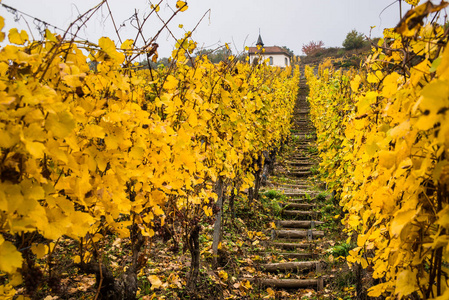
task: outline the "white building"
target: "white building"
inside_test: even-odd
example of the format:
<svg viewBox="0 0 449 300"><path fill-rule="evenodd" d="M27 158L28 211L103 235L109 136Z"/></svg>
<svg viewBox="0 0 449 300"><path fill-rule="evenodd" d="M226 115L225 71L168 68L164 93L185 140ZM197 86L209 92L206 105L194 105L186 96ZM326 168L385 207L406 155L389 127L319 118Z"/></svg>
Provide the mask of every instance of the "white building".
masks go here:
<svg viewBox="0 0 449 300"><path fill-rule="evenodd" d="M268 64L272 66L285 67L291 65L291 56L289 52L285 49L281 47L277 46L272 46L264 47L260 34L259 35L256 45L259 47L249 47L249 53L250 63L258 62L260 58L263 61L269 59Z"/></svg>

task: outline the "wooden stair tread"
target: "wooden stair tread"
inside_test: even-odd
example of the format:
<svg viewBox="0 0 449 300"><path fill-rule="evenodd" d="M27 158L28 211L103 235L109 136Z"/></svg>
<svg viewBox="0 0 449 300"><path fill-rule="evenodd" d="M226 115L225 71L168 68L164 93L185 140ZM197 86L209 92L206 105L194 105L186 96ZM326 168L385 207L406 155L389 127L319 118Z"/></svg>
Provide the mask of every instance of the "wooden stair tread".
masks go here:
<svg viewBox="0 0 449 300"><path fill-rule="evenodd" d="M307 199L307 198L306 194L309 195L309 196L312 200L318 196L318 194L315 194L304 193L304 191L299 191L297 192L285 192L284 194L287 198L300 200L303 199ZM293 200L288 200L291 201Z"/></svg>
<svg viewBox="0 0 449 300"><path fill-rule="evenodd" d="M283 242L271 242L269 245L276 247L290 249L298 249L296 248L303 249L307 249L313 246L315 244L309 243L301 243Z"/></svg>
<svg viewBox="0 0 449 300"><path fill-rule="evenodd" d="M291 239L298 238L308 238L309 234L309 230L274 230L273 229L272 234L275 238L287 238ZM322 231L316 230L312 230L310 231L312 239L314 237L323 237L325 233Z"/></svg>
<svg viewBox="0 0 449 300"><path fill-rule="evenodd" d="M264 279L260 278L248 279L250 282L254 282L261 285L271 287L283 289L291 289L310 288L314 288L320 290L324 284L325 279L323 278L309 279Z"/></svg>
<svg viewBox="0 0 449 300"><path fill-rule="evenodd" d="M311 228L313 221L315 224L316 225L320 225L325 223L321 221L297 220L280 220L276 222L276 227L281 228L279 227L302 228Z"/></svg>
<svg viewBox="0 0 449 300"><path fill-rule="evenodd" d="M293 215L304 216L314 216L320 212L315 211L311 211L309 210L305 211L299 210L283 210L282 213L286 215L295 216Z"/></svg>
<svg viewBox="0 0 449 300"><path fill-rule="evenodd" d="M306 209L315 208L316 206L316 204L304 203L286 202L288 203L281 203L280 206L284 208L291 209Z"/></svg>
<svg viewBox="0 0 449 300"><path fill-rule="evenodd" d="M308 253L278 253L279 256L282 256L287 258L302 259L312 258L312 259L320 257L320 254L307 252Z"/></svg>
<svg viewBox="0 0 449 300"><path fill-rule="evenodd" d="M320 261L301 261L297 262L292 262L274 263L270 263L261 265L262 269L263 269L268 272L289 271L302 271L309 270L313 268L316 268L317 264L320 264Z"/></svg>

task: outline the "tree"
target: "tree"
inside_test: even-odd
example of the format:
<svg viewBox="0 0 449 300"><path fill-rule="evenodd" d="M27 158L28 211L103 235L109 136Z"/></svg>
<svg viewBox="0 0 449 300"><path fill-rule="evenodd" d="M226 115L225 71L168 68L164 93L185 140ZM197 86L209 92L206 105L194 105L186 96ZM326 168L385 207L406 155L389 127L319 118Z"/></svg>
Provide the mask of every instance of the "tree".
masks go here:
<svg viewBox="0 0 449 300"><path fill-rule="evenodd" d="M347 35L342 45L346 50L359 49L363 47L365 45L366 41L364 34L357 32L355 29L350 32Z"/></svg>
<svg viewBox="0 0 449 300"><path fill-rule="evenodd" d="M227 60L228 57L232 54L231 50L230 50L225 47L221 47L221 48L214 50L203 49L198 51L197 50L196 56L201 56L206 55L211 62L216 63Z"/></svg>
<svg viewBox="0 0 449 300"><path fill-rule="evenodd" d="M314 55L315 54L322 50L324 47L324 42L322 41L314 42L316 41L312 41L302 46L302 52L306 54L308 56Z"/></svg>
<svg viewBox="0 0 449 300"><path fill-rule="evenodd" d="M292 50L285 46L282 46L282 48L286 50L291 56L292 57L294 57L294 52Z"/></svg>
<svg viewBox="0 0 449 300"><path fill-rule="evenodd" d="M144 69L149 69L149 66L150 65L152 69L156 69L163 66L169 66L171 62L170 62L168 58L164 57L163 58L159 58L156 63L150 61L149 65L148 64L148 60L145 60L139 63L139 67L143 68Z"/></svg>

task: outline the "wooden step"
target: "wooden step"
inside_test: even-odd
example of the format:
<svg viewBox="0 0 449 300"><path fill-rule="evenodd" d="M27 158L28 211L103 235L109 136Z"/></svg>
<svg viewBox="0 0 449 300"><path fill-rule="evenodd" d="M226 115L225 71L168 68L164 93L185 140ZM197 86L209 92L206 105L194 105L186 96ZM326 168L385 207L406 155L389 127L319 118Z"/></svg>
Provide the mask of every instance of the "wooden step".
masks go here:
<svg viewBox="0 0 449 300"><path fill-rule="evenodd" d="M255 282L261 285L266 286L277 288L286 289L312 288L317 288L318 290L319 281L323 279L256 279Z"/></svg>
<svg viewBox="0 0 449 300"><path fill-rule="evenodd" d="M310 161L309 158L309 156L304 153L298 153L298 154L290 158L293 160L296 161Z"/></svg>
<svg viewBox="0 0 449 300"><path fill-rule="evenodd" d="M293 134L293 136L297 139L301 139L306 140L306 135L307 137L307 139L314 139L314 135L315 136L312 132L307 133L309 132L304 132L304 130L301 130L302 134Z"/></svg>
<svg viewBox="0 0 449 300"><path fill-rule="evenodd" d="M304 197L305 198L289 198L288 201L292 203L310 203L309 199L308 199ZM312 199L313 201L313 198Z"/></svg>
<svg viewBox="0 0 449 300"><path fill-rule="evenodd" d="M292 168L289 168L288 171L289 173L306 172L310 172L311 168L309 167L296 167Z"/></svg>
<svg viewBox="0 0 449 300"><path fill-rule="evenodd" d="M305 197L301 198L292 198L288 199L288 202L293 203L313 203L315 201L316 197L311 197L310 200Z"/></svg>
<svg viewBox="0 0 449 300"><path fill-rule="evenodd" d="M313 193L306 193L309 195L310 199L310 201L307 197L306 194L299 195L294 197L291 197L287 196L288 200L288 202L296 203L299 202L299 203L306 202L312 202L317 201L317 197L323 192L317 193L319 192L315 192ZM327 194L323 197L328 200L333 196L331 194ZM286 195L286 193L283 194Z"/></svg>
<svg viewBox="0 0 449 300"><path fill-rule="evenodd" d="M303 152L308 152L310 147L312 147L308 145L306 146L301 146L295 147L297 148L293 151L300 152L300 151Z"/></svg>
<svg viewBox="0 0 449 300"><path fill-rule="evenodd" d="M311 253L279 253L276 255L284 256L282 257L293 259L303 259L301 260L308 259L316 259L320 257L320 255L319 254Z"/></svg>
<svg viewBox="0 0 449 300"><path fill-rule="evenodd" d="M306 194L305 192L304 194L304 189L286 189L282 190L284 195L291 198L292 196L297 197L304 199L306 199ZM314 194L308 193L307 194L310 196L315 195L316 193L315 191Z"/></svg>
<svg viewBox="0 0 449 300"><path fill-rule="evenodd" d="M300 243L282 242L272 242L267 245L273 246L279 248L292 250L293 249L308 249L314 246L314 244L312 243Z"/></svg>
<svg viewBox="0 0 449 300"><path fill-rule="evenodd" d="M308 197L305 195L309 195L311 197L319 194L315 191L311 191L299 190L298 191L290 192L286 192L283 194L287 197L293 198L296 197Z"/></svg>
<svg viewBox="0 0 449 300"><path fill-rule="evenodd" d="M323 289L326 281L325 277L321 277L314 279L273 279L253 278L247 279L251 282L260 285L265 286L282 289L300 289L313 288L319 291Z"/></svg>
<svg viewBox="0 0 449 300"><path fill-rule="evenodd" d="M298 140L293 143L296 145L308 145L309 143L309 141L303 140ZM300 132L299 134L301 134ZM303 132L302 134L304 134Z"/></svg>
<svg viewBox="0 0 449 300"><path fill-rule="evenodd" d="M292 229L290 230L272 230L272 238L275 239L279 238L296 239L304 239L309 237L309 233L311 234L310 238L317 237L323 237L324 235L324 231L312 230L296 230Z"/></svg>
<svg viewBox="0 0 449 300"><path fill-rule="evenodd" d="M300 156L298 155L294 157L293 156L293 160L297 161L301 161L308 160L307 158L308 158L305 154ZM303 164L303 166L308 166L305 164ZM316 163L311 164L314 165L316 165Z"/></svg>
<svg viewBox="0 0 449 300"><path fill-rule="evenodd" d="M261 264L262 269L268 272L302 272L307 270L314 269L316 268L317 264L320 264L320 261L301 261L299 262L294 262L274 263L270 263L262 265Z"/></svg>
<svg viewBox="0 0 449 300"><path fill-rule="evenodd" d="M290 176L299 177L304 177L308 176L312 174L310 171L301 171L299 172L290 172L286 173Z"/></svg>
<svg viewBox="0 0 449 300"><path fill-rule="evenodd" d="M310 209L316 207L316 205L315 204L303 203L297 203L290 202L286 203L280 203L280 206L286 209L306 209L304 210Z"/></svg>
<svg viewBox="0 0 449 300"><path fill-rule="evenodd" d="M270 182L266 182L269 184L274 185L279 188L284 189L304 190L306 190L310 188L310 185L304 184L299 184L301 185L295 184L285 184Z"/></svg>
<svg viewBox="0 0 449 300"><path fill-rule="evenodd" d="M293 166L311 166L316 165L316 163L311 161L305 160L299 160L297 161L285 161L286 164Z"/></svg>
<svg viewBox="0 0 449 300"><path fill-rule="evenodd" d="M279 228L306 228L308 229L312 227L312 222L314 222L315 226L324 224L324 222L320 221L299 220L298 220L278 220L280 221L276 221L276 227Z"/></svg>
<svg viewBox="0 0 449 300"><path fill-rule="evenodd" d="M318 213L319 212L311 211L307 211L289 210L283 210L282 213L284 216L288 216L300 218L315 218Z"/></svg>

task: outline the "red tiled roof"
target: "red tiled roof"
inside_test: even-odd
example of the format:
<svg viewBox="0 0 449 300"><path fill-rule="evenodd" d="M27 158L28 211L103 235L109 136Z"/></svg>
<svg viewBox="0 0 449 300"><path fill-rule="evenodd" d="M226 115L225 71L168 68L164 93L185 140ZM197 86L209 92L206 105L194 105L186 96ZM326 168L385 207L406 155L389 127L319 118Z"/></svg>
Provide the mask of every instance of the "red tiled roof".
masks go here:
<svg viewBox="0 0 449 300"><path fill-rule="evenodd" d="M290 53L289 55L288 51L281 47L277 46L273 46L269 47L263 47L264 50L265 48L265 52L262 54L284 54L288 56L290 56ZM261 49L260 51L257 47L249 47L249 54L252 54L261 53Z"/></svg>

